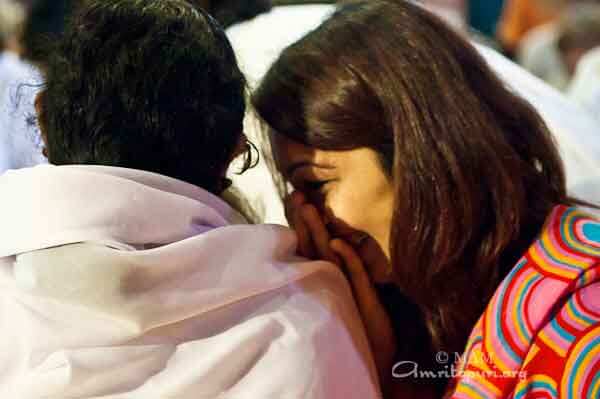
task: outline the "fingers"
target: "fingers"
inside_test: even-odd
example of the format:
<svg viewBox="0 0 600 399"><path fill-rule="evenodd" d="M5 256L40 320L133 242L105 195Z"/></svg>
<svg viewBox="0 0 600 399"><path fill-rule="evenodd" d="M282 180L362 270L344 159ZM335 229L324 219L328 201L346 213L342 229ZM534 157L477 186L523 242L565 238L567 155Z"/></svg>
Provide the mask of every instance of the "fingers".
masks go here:
<svg viewBox="0 0 600 399"><path fill-rule="evenodd" d="M302 193L295 191L297 192L292 193L286 202L286 217L290 225L296 232L298 239L298 251L299 255L313 260L317 255L309 230L302 217L302 208L306 202L306 199Z"/></svg>
<svg viewBox="0 0 600 399"><path fill-rule="evenodd" d="M306 204L302 206L301 215L304 222L307 227L318 256L322 259L338 264L340 260L330 246L330 235L317 209L312 205Z"/></svg>
<svg viewBox="0 0 600 399"><path fill-rule="evenodd" d="M295 191L289 195L286 199L284 204L285 206L285 215L290 227L294 228L295 219L294 214L307 202L305 195L298 191Z"/></svg>
<svg viewBox="0 0 600 399"><path fill-rule="evenodd" d="M331 249L341 258L345 271L350 280L357 300L362 309L363 305L367 308L371 305L378 304L378 300L377 295L362 261L352 247L347 243L340 239L333 239L330 244Z"/></svg>
<svg viewBox="0 0 600 399"><path fill-rule="evenodd" d="M389 260L381 248L373 238L367 237L358 247L354 246L360 258L364 264L369 265L366 269L370 279L374 283L378 283L382 284L391 283L393 279L392 274L392 268Z"/></svg>
<svg viewBox="0 0 600 399"><path fill-rule="evenodd" d="M331 240L331 247L339 256L349 278L357 305L362 318L377 366L380 378L385 379L391 369L393 357L396 352L396 345L394 331L389 316L380 301L362 260L352 247L341 239Z"/></svg>
<svg viewBox="0 0 600 399"><path fill-rule="evenodd" d="M342 240L338 239L333 239L330 245L333 251L342 259L342 263L346 273L349 278L359 310L368 325L370 319L387 319L387 315L379 300L377 293L363 262L359 256L349 244Z"/></svg>

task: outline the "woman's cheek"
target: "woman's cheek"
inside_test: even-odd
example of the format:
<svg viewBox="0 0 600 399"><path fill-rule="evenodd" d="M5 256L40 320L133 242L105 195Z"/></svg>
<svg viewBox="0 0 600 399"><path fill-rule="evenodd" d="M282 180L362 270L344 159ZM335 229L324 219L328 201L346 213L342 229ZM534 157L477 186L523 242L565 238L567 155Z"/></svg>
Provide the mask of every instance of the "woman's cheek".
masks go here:
<svg viewBox="0 0 600 399"><path fill-rule="evenodd" d="M365 217L365 209L362 204L355 204L346 197L330 194L325 204L326 219L333 224L337 233L341 235L350 234L360 231L370 233L365 229L369 226Z"/></svg>

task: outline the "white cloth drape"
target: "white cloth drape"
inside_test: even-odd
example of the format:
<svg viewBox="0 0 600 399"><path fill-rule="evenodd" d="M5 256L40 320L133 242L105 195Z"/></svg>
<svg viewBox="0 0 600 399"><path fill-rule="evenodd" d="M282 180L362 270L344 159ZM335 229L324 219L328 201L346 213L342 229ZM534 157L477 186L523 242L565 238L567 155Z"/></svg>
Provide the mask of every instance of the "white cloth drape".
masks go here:
<svg viewBox="0 0 600 399"><path fill-rule="evenodd" d="M362 326L345 279L335 266L322 262L308 262L295 256L295 235L286 228L272 225L257 226L238 224L242 219L223 201L194 186L156 174L119 168L41 166L7 173L0 177L0 312L0 397L24 399L45 398L177 399L222 398L240 399L287 398L375 398L379 396L373 365Z"/></svg>

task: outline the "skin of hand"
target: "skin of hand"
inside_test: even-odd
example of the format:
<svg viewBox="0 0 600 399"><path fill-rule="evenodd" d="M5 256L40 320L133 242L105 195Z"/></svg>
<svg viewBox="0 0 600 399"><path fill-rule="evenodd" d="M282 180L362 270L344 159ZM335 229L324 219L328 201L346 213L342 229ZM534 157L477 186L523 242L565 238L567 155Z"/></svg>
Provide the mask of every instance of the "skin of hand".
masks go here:
<svg viewBox="0 0 600 399"><path fill-rule="evenodd" d="M372 262L387 262L385 255L381 251L379 256L373 256L373 251L368 251L375 243L372 239L367 238L353 245L342 238L332 238L324 223L322 218L316 207L307 202L305 197L300 192L294 192L286 202L286 212L288 220L297 233L298 237L298 250L299 254L310 259L327 260L337 265L348 279L364 324L382 386L387 386L390 379L394 356L396 352L396 340L390 319L379 299L364 261L368 260Z"/></svg>

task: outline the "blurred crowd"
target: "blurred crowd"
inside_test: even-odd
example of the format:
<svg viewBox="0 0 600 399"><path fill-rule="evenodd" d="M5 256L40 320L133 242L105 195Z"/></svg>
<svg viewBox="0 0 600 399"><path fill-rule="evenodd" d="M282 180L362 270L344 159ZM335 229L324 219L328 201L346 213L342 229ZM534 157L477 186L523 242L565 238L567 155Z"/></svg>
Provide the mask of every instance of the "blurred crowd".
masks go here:
<svg viewBox="0 0 600 399"><path fill-rule="evenodd" d="M562 91L577 102L595 112L600 110L600 52L594 51L600 44L600 2L592 0L424 0L434 9L444 10L454 16L455 20L468 29L472 35L501 50L525 69L558 90Z"/></svg>
<svg viewBox="0 0 600 399"><path fill-rule="evenodd" d="M594 50L600 43L600 1L594 0L416 0L444 17L455 26L488 45L500 49L527 70L555 88L566 93L585 107L598 110L600 106L600 86L596 65L600 63L600 54ZM19 69L19 61L25 61L40 67L49 40L61 31L65 17L78 0L0 0L0 37L3 54L0 63L0 93L5 92L7 83ZM275 6L297 4L315 4L336 3L331 0L260 0L248 1L226 0L195 0L202 6L207 7L220 23L226 27L251 18Z"/></svg>

